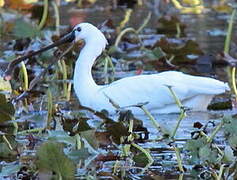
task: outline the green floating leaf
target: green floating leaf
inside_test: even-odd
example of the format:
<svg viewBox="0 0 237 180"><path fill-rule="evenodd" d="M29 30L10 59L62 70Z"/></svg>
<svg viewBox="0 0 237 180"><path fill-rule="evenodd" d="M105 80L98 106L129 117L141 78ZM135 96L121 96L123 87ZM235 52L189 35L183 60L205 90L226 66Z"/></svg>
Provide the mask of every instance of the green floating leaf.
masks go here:
<svg viewBox="0 0 237 180"><path fill-rule="evenodd" d="M200 162L199 153L199 149L204 146L205 146L206 142L206 139L204 138L200 138L198 139L194 139L188 140L184 146L184 149L189 151L189 155L192 157L188 160L193 164L199 164Z"/></svg>
<svg viewBox="0 0 237 180"><path fill-rule="evenodd" d="M95 136L95 130L86 130L88 131L84 131L80 133L83 138L85 138L88 143L95 149L97 149L99 146L99 144Z"/></svg>
<svg viewBox="0 0 237 180"><path fill-rule="evenodd" d="M136 154L133 158L134 162L139 166L145 167L143 166L146 166L149 162L149 161L147 157L144 153L138 153L140 154Z"/></svg>
<svg viewBox="0 0 237 180"><path fill-rule="evenodd" d="M218 159L218 153L217 149L212 149L208 143L207 145L204 145L206 146L200 148L199 153L199 154L201 161L206 162L206 161L210 163L217 163Z"/></svg>
<svg viewBox="0 0 237 180"><path fill-rule="evenodd" d="M6 121L12 120L13 117L15 113L15 110L13 104L11 102L7 102L5 95L0 93L0 123L2 123Z"/></svg>
<svg viewBox="0 0 237 180"><path fill-rule="evenodd" d="M41 145L36 154L38 159L36 165L37 163L37 167L41 170L45 170L52 171L56 173L58 177L58 179L68 179L66 180L74 179L75 167L74 163L64 154L63 149L63 145L59 143L48 141Z"/></svg>
<svg viewBox="0 0 237 180"><path fill-rule="evenodd" d="M87 148L83 148L79 150L73 150L68 153L68 157L74 161L74 162L79 163L81 159L82 160L85 160L91 155L88 150Z"/></svg>
<svg viewBox="0 0 237 180"><path fill-rule="evenodd" d="M11 92L12 90L11 85L9 81L5 81L1 76L0 78L0 91Z"/></svg>
<svg viewBox="0 0 237 180"><path fill-rule="evenodd" d="M235 119L231 117L224 117L224 132L227 136L227 134L230 135L237 135L237 119Z"/></svg>
<svg viewBox="0 0 237 180"><path fill-rule="evenodd" d="M107 132L111 135L113 140L116 144L120 144L121 143L120 141L122 136L128 136L129 134L127 129L122 122L110 122L112 123L107 123L106 126Z"/></svg>
<svg viewBox="0 0 237 180"><path fill-rule="evenodd" d="M235 161L236 159L235 155L234 157L234 152L231 147L227 145L226 147L225 145L224 154L223 161L227 163L231 163Z"/></svg>
<svg viewBox="0 0 237 180"><path fill-rule="evenodd" d="M76 140L73 136L69 136L65 131L49 131L49 136L48 140L56 141L59 142L64 143L70 145L74 145L76 144Z"/></svg>
<svg viewBox="0 0 237 180"><path fill-rule="evenodd" d="M232 135L228 137L228 141L231 147L236 148L237 146L237 135Z"/></svg>
<svg viewBox="0 0 237 180"><path fill-rule="evenodd" d="M15 25L13 30L13 34L17 37L15 38L25 38L29 37L32 38L38 36L40 33L40 31L35 27L29 23L21 19L17 19L19 20L16 20Z"/></svg>
<svg viewBox="0 0 237 180"><path fill-rule="evenodd" d="M1 179L7 176L9 176L16 173L20 170L21 166L18 164L14 165L9 165L2 167L2 169L0 173L0 177Z"/></svg>
<svg viewBox="0 0 237 180"><path fill-rule="evenodd" d="M149 59L154 60L160 59L161 58L165 56L166 55L164 51L161 51L163 50L159 47L154 48L153 50L145 49L146 55Z"/></svg>
<svg viewBox="0 0 237 180"><path fill-rule="evenodd" d="M13 150L11 150L8 144L4 140L3 136L0 136L0 158L6 158L10 160L11 159L12 161L16 160L16 155L17 157L18 152L15 151L16 147L18 144L16 140L15 141L15 136L13 135L5 135L5 137Z"/></svg>

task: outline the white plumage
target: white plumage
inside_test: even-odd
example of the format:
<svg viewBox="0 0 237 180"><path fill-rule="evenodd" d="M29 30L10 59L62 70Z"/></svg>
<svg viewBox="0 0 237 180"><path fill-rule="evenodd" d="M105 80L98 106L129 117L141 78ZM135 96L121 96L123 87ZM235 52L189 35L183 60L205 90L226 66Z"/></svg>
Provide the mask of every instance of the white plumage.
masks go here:
<svg viewBox="0 0 237 180"><path fill-rule="evenodd" d="M87 23L80 23L74 29L75 37L75 41L82 39L85 41L85 45L81 51L76 63L74 74L74 88L81 105L86 106L98 111L105 109L111 113L115 113L115 109L109 101L109 97L121 107L138 104L138 103L149 102L145 107L153 113L175 113L180 111L176 104L174 99L167 86L172 86L172 89L184 105L194 111L202 111L206 110L207 106L215 95L223 93L230 88L223 82L212 78L188 75L181 72L173 71L161 72L163 73L148 75L141 75L120 79L108 85L99 86L94 81L91 73L91 69L94 62L104 49L107 43L106 39L101 31L91 24ZM135 114L143 112L139 108L133 107L135 108L130 108Z"/></svg>

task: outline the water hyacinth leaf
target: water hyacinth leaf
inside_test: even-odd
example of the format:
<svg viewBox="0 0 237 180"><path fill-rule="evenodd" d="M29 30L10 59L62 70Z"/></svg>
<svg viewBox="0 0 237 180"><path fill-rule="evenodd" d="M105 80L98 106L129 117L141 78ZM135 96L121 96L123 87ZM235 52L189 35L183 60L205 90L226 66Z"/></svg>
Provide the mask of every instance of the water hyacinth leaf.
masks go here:
<svg viewBox="0 0 237 180"><path fill-rule="evenodd" d="M95 135L95 130L86 130L88 131L84 131L80 133L83 138L87 140L86 141L95 149L98 149L99 145Z"/></svg>
<svg viewBox="0 0 237 180"><path fill-rule="evenodd" d="M83 148L78 150L73 150L68 153L67 156L76 163L78 163L82 160L86 160L91 154L89 152L87 148Z"/></svg>
<svg viewBox="0 0 237 180"><path fill-rule="evenodd" d="M178 23L180 28L181 34L181 36L185 36L184 29L185 31L186 25L181 22L176 16L166 16L164 17L163 17L158 20L158 24L157 33L161 34L165 34L172 36L176 35L177 33L177 25Z"/></svg>
<svg viewBox="0 0 237 180"><path fill-rule="evenodd" d="M140 154L136 154L133 158L133 159L138 166L146 166L149 162L148 158L147 157L144 153L138 153Z"/></svg>
<svg viewBox="0 0 237 180"><path fill-rule="evenodd" d="M9 176L16 173L20 170L21 166L21 165L18 164L14 165L13 164L11 165L3 166L0 173L0 177L1 179L7 176Z"/></svg>
<svg viewBox="0 0 237 180"><path fill-rule="evenodd" d="M234 153L231 147L227 145L226 147L225 145L224 154L223 161L229 163L234 162L236 159L234 155Z"/></svg>
<svg viewBox="0 0 237 180"><path fill-rule="evenodd" d="M15 38L25 38L29 37L32 38L37 36L40 35L40 31L35 27L31 24L27 22L23 21L25 20L18 19L17 21L16 19L15 25L13 30L13 34L17 37Z"/></svg>
<svg viewBox="0 0 237 180"><path fill-rule="evenodd" d="M190 55L203 55L203 53L199 46L195 41L191 40L186 41L185 44L181 43L182 42L178 43L171 42L166 38L161 38L156 44L156 46L159 46L167 55L168 56L174 56L174 58L172 61L173 64L186 63L190 63L194 62L190 60L193 60Z"/></svg>
<svg viewBox="0 0 237 180"><path fill-rule="evenodd" d="M1 76L0 78L0 92L3 91L7 92L11 92L12 90L11 85L9 81L5 81Z"/></svg>
<svg viewBox="0 0 237 180"><path fill-rule="evenodd" d="M199 156L201 161L206 162L206 161L210 163L217 163L218 159L218 154L217 149L212 149L209 144L206 145L200 148L199 152Z"/></svg>
<svg viewBox="0 0 237 180"><path fill-rule="evenodd" d="M75 145L76 141L74 137L73 136L69 136L65 131L48 131L49 135L49 136L48 140L55 141L62 143L64 143L70 145Z"/></svg>
<svg viewBox="0 0 237 180"><path fill-rule="evenodd" d="M224 127L224 131L225 135L229 136L233 135L237 135L237 119L235 119L231 117L224 117L224 123L225 121Z"/></svg>
<svg viewBox="0 0 237 180"><path fill-rule="evenodd" d="M0 93L0 123L2 123L6 121L12 120L13 115L15 114L15 110L13 104L11 102L7 102L5 95Z"/></svg>
<svg viewBox="0 0 237 180"><path fill-rule="evenodd" d="M58 178L71 180L69 179L74 179L75 167L74 163L64 154L63 149L63 145L59 143L49 141L44 143L43 143L37 151L36 155L38 160L37 160L36 164L39 170L48 170L53 172L57 174Z"/></svg>
<svg viewBox="0 0 237 180"><path fill-rule="evenodd" d="M145 48L146 55L149 59L154 60L159 59L165 56L166 55L162 50L160 47L157 47L152 50L146 49Z"/></svg>
<svg viewBox="0 0 237 180"><path fill-rule="evenodd" d="M236 148L237 146L237 135L233 135L229 137L228 136L228 141L231 147Z"/></svg>
<svg viewBox="0 0 237 180"><path fill-rule="evenodd" d="M199 164L200 162L199 153L199 149L204 146L205 146L206 142L206 139L204 138L200 138L198 139L194 139L188 140L184 146L184 149L187 150L188 150L188 155L189 153L190 157L189 161L194 164Z"/></svg>
<svg viewBox="0 0 237 180"><path fill-rule="evenodd" d="M2 137L1 135L0 138L0 157L2 158L15 159L18 153L19 152L15 151L16 148L18 143L17 142L14 135L6 135L5 133L5 141L3 135ZM6 142L7 139L8 142Z"/></svg>
<svg viewBox="0 0 237 180"><path fill-rule="evenodd" d="M119 122L111 122L113 123L108 123L106 128L108 132L112 137L113 141L117 144L118 144L122 143L120 141L122 136L128 136L129 134L127 129L124 125L123 123Z"/></svg>

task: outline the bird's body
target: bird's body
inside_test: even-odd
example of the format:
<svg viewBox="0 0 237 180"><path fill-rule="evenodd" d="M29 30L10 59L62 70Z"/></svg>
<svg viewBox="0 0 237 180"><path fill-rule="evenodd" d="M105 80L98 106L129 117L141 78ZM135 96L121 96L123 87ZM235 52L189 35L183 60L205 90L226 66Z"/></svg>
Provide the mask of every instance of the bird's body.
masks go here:
<svg viewBox="0 0 237 180"><path fill-rule="evenodd" d="M181 72L173 71L169 71L161 73L149 75L141 75L120 79L108 85L98 86L93 79L91 71L94 62L104 49L107 43L107 42L103 34L94 26L88 23L81 23L74 28L75 40L83 39L85 41L85 45L81 51L76 63L73 80L74 82L74 88L81 105L86 106L98 111L105 109L111 113L115 113L115 107L111 104L110 99L122 107L133 105L140 103L149 102L146 106L148 110L154 113L175 113L180 111L176 104L174 99L170 91L167 86L171 86L177 96L184 105L194 111L204 111L212 99L214 95L223 93L229 89L228 85L221 81L212 78L188 75ZM141 113L142 111L138 107L129 108L135 113Z"/></svg>

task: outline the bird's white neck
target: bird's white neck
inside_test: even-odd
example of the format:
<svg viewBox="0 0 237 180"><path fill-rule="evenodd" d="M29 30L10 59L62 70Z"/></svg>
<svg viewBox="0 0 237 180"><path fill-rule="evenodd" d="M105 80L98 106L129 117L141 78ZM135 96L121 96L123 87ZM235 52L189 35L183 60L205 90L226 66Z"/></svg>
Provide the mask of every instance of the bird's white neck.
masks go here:
<svg viewBox="0 0 237 180"><path fill-rule="evenodd" d="M79 56L76 62L76 66L75 67L73 80L74 82L74 87L76 94L81 102L82 102L84 98L88 98L88 96L94 96L94 94L99 88L99 87L95 82L93 79L91 70L95 60L100 55L104 48L100 48L95 42L91 41L85 43L85 45L81 51Z"/></svg>

